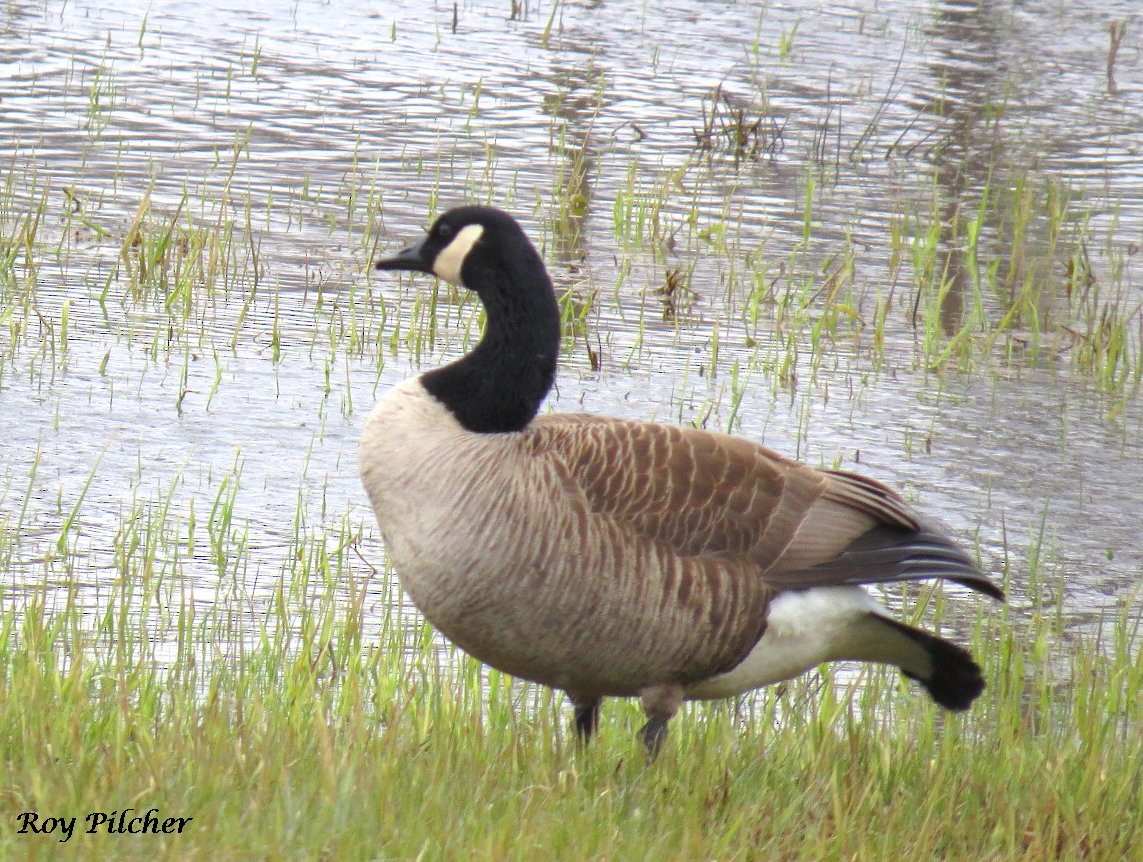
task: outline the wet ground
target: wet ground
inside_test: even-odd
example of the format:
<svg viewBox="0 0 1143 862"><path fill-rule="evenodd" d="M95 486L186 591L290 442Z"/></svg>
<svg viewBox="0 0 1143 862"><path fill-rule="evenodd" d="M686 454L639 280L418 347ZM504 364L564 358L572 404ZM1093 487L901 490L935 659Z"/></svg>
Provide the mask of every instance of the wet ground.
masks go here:
<svg viewBox="0 0 1143 862"><path fill-rule="evenodd" d="M543 248L558 286L589 307L585 332L569 347L552 407L723 427L814 462L860 469L896 487L951 525L1009 585L1018 608L1062 584L1065 613L1085 624L1131 599L1143 578L1143 399L1129 378L1108 384L1074 361L1094 338L1082 291L1122 317L1136 364L1143 335L1143 57L1136 4L971 2L725 3L267 3L256 13L201 3L9 3L0 15L0 477L0 595L22 603L31 587L78 591L97 610L118 577L133 577L131 525L155 524L154 559L197 602L236 592L265 608L301 533L336 549L363 531L363 554L378 560L377 534L356 476L356 435L378 390L462 350L475 334L473 308L430 284L368 272L368 260L417 236L435 208L485 200L516 212ZM972 309L995 326L1018 291L1035 297L993 343L964 360L932 361ZM940 309L925 311L917 287L935 260L951 285ZM435 339L415 335L429 320L420 295L437 297ZM1028 581L1029 559L1043 547L1039 580Z"/></svg>

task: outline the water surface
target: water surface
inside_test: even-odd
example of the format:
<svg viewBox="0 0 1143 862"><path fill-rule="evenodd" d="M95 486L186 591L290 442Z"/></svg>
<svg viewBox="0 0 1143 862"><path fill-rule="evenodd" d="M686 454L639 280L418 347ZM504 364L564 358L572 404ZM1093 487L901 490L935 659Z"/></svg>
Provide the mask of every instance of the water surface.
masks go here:
<svg viewBox="0 0 1143 862"><path fill-rule="evenodd" d="M896 2L664 3L264 3L257 12L201 3L125 3L9 3L0 15L0 299L0 562L3 602L77 589L96 617L120 582L140 576L126 540L132 524L160 524L157 563L193 602L240 595L246 608L267 609L301 535L363 577L381 558L380 542L356 476L355 438L377 391L463 350L477 332L473 305L437 287L435 340L407 337L427 325L432 284L369 272L368 260L417 236L438 208L484 201L515 211L545 251L558 286L591 307L585 335L570 342L551 407L727 428L813 462L860 469L900 489L974 546L1024 609L1062 582L1065 612L1081 626L1137 597L1143 566L1143 400L1131 385L1107 388L1070 361L1085 330L1074 314L1077 264L1124 317L1139 355L1143 225L1143 64L1133 3ZM935 255L959 275L941 320L954 333L977 285L984 316L1001 319L1010 292L1035 284L1045 331L1024 323L989 356L928 368L915 300L925 237L935 224ZM842 324L816 333L833 276L841 286ZM1127 20L1129 33L1109 73L1109 24ZM674 270L690 289L668 304L658 292ZM809 298L800 317L781 312L800 284ZM1029 582L1029 557L1043 547L1041 580ZM735 116L751 131L742 147L731 140ZM210 551L214 533L224 536L227 560ZM376 582L379 605L395 594Z"/></svg>

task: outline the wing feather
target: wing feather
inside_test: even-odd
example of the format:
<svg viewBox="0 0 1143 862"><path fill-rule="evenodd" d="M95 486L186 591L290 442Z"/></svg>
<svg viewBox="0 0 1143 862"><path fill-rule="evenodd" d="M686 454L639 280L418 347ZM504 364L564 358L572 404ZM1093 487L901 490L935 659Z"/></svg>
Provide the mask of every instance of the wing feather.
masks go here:
<svg viewBox="0 0 1143 862"><path fill-rule="evenodd" d="M976 569L974 561L948 538L940 527L919 517L897 493L873 479L842 471L816 469L747 440L702 430L578 414L553 414L536 419L527 431L532 449L561 461L574 492L584 495L589 509L642 536L664 544L683 557L721 557L752 561L765 582L775 589L796 589L835 584L857 584L939 577L950 579L1001 599L1002 593Z"/></svg>

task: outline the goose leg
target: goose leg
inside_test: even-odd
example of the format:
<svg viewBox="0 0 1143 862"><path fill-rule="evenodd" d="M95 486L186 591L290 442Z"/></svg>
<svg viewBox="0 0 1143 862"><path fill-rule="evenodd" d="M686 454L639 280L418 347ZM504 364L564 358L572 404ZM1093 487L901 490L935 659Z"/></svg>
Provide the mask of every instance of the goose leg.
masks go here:
<svg viewBox="0 0 1143 862"><path fill-rule="evenodd" d="M599 710L601 698L595 697L581 697L573 695L569 695L574 708L574 725L579 742L585 745L598 728Z"/></svg>
<svg viewBox="0 0 1143 862"><path fill-rule="evenodd" d="M640 730L638 734L648 753L649 758L653 760L657 757L663 741L667 737L669 719L661 716L652 716Z"/></svg>
<svg viewBox="0 0 1143 862"><path fill-rule="evenodd" d="M641 693L642 702L645 713L648 717L648 721L639 732L639 736L645 747L651 760L656 758L667 735L669 721L676 713L684 698L684 689L677 685L660 685L646 688Z"/></svg>

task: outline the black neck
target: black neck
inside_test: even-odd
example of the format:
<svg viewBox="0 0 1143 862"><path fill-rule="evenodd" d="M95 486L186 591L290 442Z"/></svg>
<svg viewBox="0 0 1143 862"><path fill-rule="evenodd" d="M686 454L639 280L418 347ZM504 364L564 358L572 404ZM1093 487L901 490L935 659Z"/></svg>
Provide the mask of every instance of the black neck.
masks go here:
<svg viewBox="0 0 1143 862"><path fill-rule="evenodd" d="M486 312L485 332L477 347L459 360L423 375L422 382L427 391L444 404L467 430L483 434L522 431L534 418L554 379L559 348L560 316L550 281L537 256L534 261L522 261L516 272L493 271L466 273L466 282L482 299Z"/></svg>

